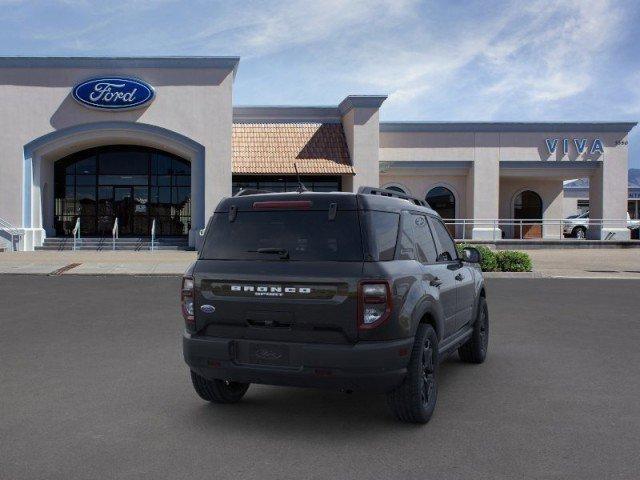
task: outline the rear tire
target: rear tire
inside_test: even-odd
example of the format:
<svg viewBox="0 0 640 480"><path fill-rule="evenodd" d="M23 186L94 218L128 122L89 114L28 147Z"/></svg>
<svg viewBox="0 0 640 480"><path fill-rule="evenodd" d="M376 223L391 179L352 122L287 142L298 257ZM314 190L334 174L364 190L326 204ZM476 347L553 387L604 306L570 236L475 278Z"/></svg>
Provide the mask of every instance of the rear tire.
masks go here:
<svg viewBox="0 0 640 480"><path fill-rule="evenodd" d="M436 376L438 364L438 338L432 326L425 324L420 324L417 331L407 371L407 376L401 385L387 394L387 402L391 411L399 421L412 423L427 423L433 414L437 400L437 383Z"/></svg>
<svg viewBox="0 0 640 480"><path fill-rule="evenodd" d="M479 364L484 362L486 358L488 346L489 328L489 320L487 303L485 297L480 297L478 312L476 320L474 323L472 336L467 342L458 349L458 353L461 360L465 362Z"/></svg>
<svg viewBox="0 0 640 480"><path fill-rule="evenodd" d="M225 404L236 403L242 399L248 389L250 384L215 379L211 380L204 378L191 370L191 378L193 386L197 394L204 400L214 403Z"/></svg>

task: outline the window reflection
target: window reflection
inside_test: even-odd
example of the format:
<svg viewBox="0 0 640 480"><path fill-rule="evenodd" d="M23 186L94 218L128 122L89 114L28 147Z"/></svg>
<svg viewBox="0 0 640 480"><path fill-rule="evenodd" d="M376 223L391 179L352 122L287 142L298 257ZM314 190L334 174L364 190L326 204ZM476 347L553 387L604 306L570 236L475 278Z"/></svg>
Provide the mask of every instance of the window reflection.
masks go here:
<svg viewBox="0 0 640 480"><path fill-rule="evenodd" d="M242 189L259 189L268 190L272 192L279 192L294 191L299 188L298 179L294 176L250 176L239 175L233 176L232 185L232 194L235 194ZM324 192L341 191L341 178L338 176L301 176L301 180L307 190Z"/></svg>
<svg viewBox="0 0 640 480"><path fill-rule="evenodd" d="M109 146L82 151L57 161L54 166L55 226L57 235L70 235L77 218L81 219L81 233L86 236L99 236L110 235L114 220L118 217L120 235L145 236L150 234L152 218L156 218L158 235L187 235L191 226L190 169L189 162L171 154L148 148L127 146Z"/></svg>

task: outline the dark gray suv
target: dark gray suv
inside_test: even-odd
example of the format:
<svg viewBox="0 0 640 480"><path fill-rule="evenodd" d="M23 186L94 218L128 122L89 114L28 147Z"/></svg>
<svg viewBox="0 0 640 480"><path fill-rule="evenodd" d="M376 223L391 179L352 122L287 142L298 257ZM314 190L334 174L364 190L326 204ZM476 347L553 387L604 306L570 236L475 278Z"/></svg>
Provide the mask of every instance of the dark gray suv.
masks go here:
<svg viewBox="0 0 640 480"><path fill-rule="evenodd" d="M239 402L251 383L368 391L386 393L390 408L399 420L423 423L429 420L436 406L438 363L456 349L463 362L482 363L486 357L488 341L488 312L478 250L467 247L459 258L453 240L439 217L425 202L391 191L366 187L356 193L313 193L304 191L285 193L244 192L220 202L206 229L204 242L197 259L183 278L181 300L186 327L183 338L184 358L189 367L194 388L201 398L216 403Z"/></svg>

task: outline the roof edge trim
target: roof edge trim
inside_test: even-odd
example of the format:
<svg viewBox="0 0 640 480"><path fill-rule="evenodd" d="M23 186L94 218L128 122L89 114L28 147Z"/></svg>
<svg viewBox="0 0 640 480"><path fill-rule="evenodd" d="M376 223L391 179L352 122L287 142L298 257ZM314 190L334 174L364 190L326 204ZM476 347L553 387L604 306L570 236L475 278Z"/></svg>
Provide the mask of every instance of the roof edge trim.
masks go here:
<svg viewBox="0 0 640 480"><path fill-rule="evenodd" d="M338 106L341 115L345 115L354 108L371 108L376 109L380 108L383 103L387 98L387 95L347 95Z"/></svg>
<svg viewBox="0 0 640 480"><path fill-rule="evenodd" d="M387 132L549 132L629 132L636 126L638 122L380 122L380 132Z"/></svg>
<svg viewBox="0 0 640 480"><path fill-rule="evenodd" d="M207 68L231 70L236 73L240 59L238 56L193 56L189 57L167 56L141 57L68 57L56 56L46 57L10 56L2 56L0 60L0 68L122 68Z"/></svg>
<svg viewBox="0 0 640 480"><path fill-rule="evenodd" d="M340 113L336 107L332 106L238 106L233 108L233 123L341 123L341 118Z"/></svg>

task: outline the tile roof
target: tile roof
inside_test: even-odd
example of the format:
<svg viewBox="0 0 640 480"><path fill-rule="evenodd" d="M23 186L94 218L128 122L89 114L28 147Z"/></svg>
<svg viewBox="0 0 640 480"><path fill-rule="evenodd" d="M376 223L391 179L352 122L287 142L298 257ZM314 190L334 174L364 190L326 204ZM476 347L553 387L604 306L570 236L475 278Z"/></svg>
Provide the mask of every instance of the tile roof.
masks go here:
<svg viewBox="0 0 640 480"><path fill-rule="evenodd" d="M341 124L319 123L234 123L232 141L233 157L233 165L232 169L234 174L295 174L295 163L300 174L354 174L343 130Z"/></svg>

